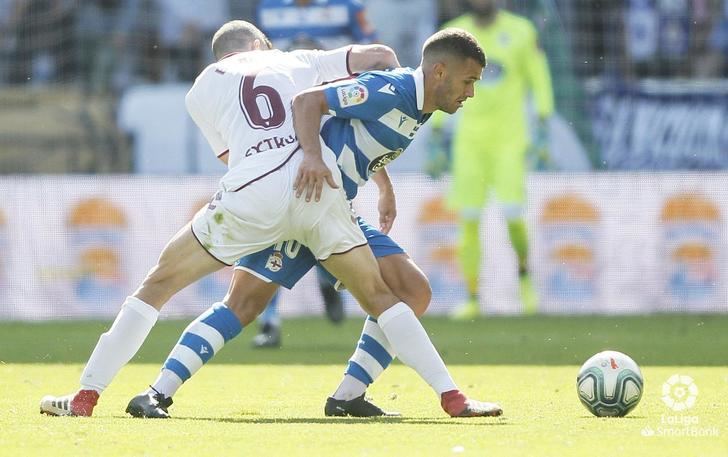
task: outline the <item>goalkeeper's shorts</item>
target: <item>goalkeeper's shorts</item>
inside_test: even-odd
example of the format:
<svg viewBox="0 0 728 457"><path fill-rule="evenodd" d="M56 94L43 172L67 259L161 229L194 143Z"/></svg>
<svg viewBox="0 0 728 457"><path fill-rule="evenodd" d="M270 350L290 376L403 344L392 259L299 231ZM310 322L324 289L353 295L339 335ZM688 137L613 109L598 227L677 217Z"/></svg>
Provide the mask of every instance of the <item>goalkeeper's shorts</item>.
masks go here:
<svg viewBox="0 0 728 457"><path fill-rule="evenodd" d="M452 177L453 181L448 196L448 203L450 207L458 211L466 209L481 209L485 204L487 199L493 192L500 202L508 204L521 204L525 198L525 153L516 151L499 153L470 150L466 152L456 149L453 154Z"/></svg>

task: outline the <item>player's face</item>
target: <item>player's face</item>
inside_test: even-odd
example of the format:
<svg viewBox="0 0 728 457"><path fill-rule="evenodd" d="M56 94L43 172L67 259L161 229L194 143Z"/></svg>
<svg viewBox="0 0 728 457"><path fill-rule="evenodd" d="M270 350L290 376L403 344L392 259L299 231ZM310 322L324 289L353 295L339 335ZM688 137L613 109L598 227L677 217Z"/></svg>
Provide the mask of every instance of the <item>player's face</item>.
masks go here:
<svg viewBox="0 0 728 457"><path fill-rule="evenodd" d="M468 58L464 62L459 60L451 62L446 68L445 76L437 94L438 102L438 109L451 114L457 111L467 99L474 96L474 89L475 83L481 79L483 67L475 60Z"/></svg>

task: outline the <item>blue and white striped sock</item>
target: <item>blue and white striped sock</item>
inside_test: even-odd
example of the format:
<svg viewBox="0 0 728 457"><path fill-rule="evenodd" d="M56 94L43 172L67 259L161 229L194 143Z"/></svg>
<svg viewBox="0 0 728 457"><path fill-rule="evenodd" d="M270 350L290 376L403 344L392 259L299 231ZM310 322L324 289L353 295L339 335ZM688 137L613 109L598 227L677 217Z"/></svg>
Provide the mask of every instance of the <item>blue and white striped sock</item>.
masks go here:
<svg viewBox="0 0 728 457"><path fill-rule="evenodd" d="M168 397L172 397L183 383L193 375L208 361L229 341L235 337L242 331L242 327L237 317L225 304L219 302L214 304L196 319L186 328L165 362L162 370L152 388Z"/></svg>
<svg viewBox="0 0 728 457"><path fill-rule="evenodd" d="M333 395L336 400L350 400L363 394L368 386L389 366L395 355L389 342L379 326L375 318L368 316L365 321L364 327L356 348L350 359L341 383Z"/></svg>

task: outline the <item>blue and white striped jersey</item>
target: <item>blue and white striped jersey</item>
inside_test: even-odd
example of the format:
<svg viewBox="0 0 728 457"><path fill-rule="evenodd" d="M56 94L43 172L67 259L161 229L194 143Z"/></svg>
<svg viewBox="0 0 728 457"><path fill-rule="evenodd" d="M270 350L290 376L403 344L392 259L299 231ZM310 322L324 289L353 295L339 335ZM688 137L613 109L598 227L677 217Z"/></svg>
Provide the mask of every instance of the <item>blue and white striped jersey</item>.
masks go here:
<svg viewBox="0 0 728 457"><path fill-rule="evenodd" d="M325 92L331 116L322 123L321 139L335 153L342 175L344 189L349 199L355 198L358 187L366 183L371 175L399 156L410 143L418 130L431 114L422 114L424 98L424 78L421 69L400 68L390 71L376 71L364 73L354 79L344 81L326 88Z"/></svg>
<svg viewBox="0 0 728 457"><path fill-rule="evenodd" d="M366 44L375 41L375 31L366 18L365 11L361 0L313 0L303 5L294 0L260 0L257 11L257 24L271 40L276 48L283 50L300 47L302 43L308 43L303 47L323 49L332 49L354 43Z"/></svg>

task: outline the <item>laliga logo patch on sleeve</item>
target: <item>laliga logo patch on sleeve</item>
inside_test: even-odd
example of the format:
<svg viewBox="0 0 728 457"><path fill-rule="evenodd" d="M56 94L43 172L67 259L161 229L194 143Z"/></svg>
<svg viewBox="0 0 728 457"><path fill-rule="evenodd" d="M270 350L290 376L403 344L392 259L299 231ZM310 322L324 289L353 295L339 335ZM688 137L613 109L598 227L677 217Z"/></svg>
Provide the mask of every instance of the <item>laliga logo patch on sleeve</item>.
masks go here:
<svg viewBox="0 0 728 457"><path fill-rule="evenodd" d="M348 85L337 88L337 93L341 108L358 105L364 103L368 98L368 92L365 86L358 84L351 85Z"/></svg>

